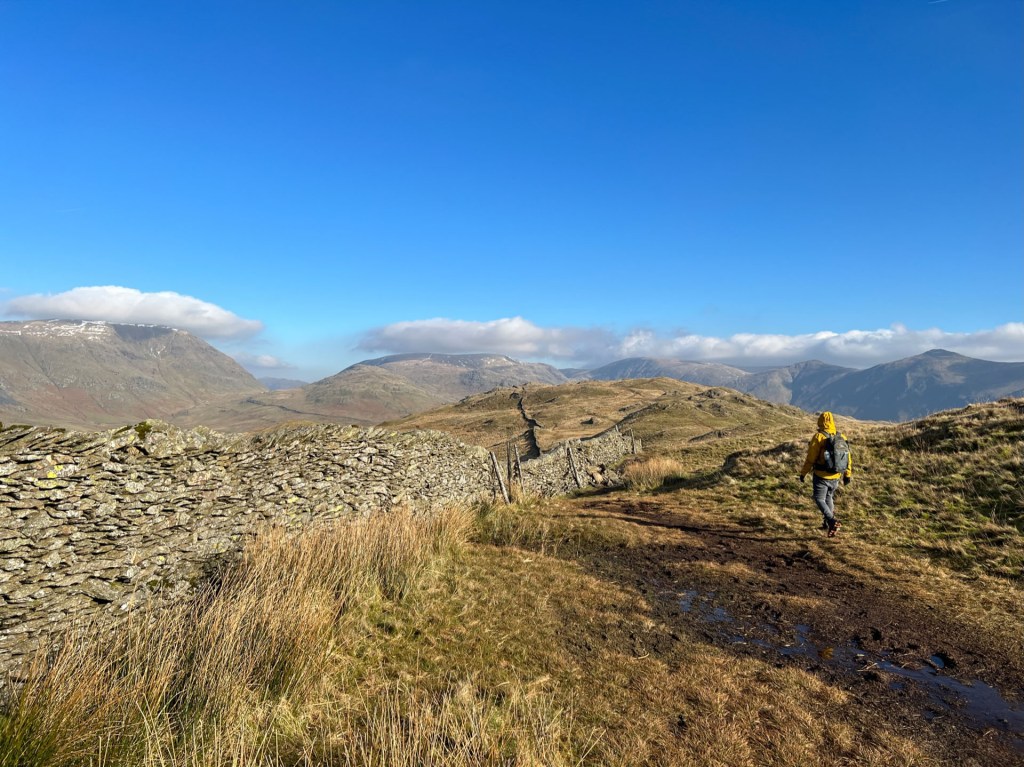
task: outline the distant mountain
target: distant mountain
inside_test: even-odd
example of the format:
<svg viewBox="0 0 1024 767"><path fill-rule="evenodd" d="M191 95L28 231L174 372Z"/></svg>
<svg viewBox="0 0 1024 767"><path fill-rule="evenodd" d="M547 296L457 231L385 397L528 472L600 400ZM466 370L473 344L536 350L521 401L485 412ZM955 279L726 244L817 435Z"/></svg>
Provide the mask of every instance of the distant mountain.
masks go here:
<svg viewBox="0 0 1024 767"><path fill-rule="evenodd" d="M261 393L265 388L236 362L189 332L164 327L77 321L50 320L23 322L0 322L0 421L52 425L91 429L115 427L153 417L164 418L177 410L227 398L235 398Z"/></svg>
<svg viewBox="0 0 1024 767"><path fill-rule="evenodd" d="M707 386L722 386L739 389L739 383L750 375L741 369L717 363L693 362L668 358L637 357L616 361L590 371L588 377L594 380L615 380L645 378L667 377Z"/></svg>
<svg viewBox="0 0 1024 767"><path fill-rule="evenodd" d="M557 370L569 380L580 379L590 379L590 370L583 368L560 368Z"/></svg>
<svg viewBox="0 0 1024 767"><path fill-rule="evenodd" d="M556 368L546 364L521 362L503 355L481 354L402 354L364 361L358 365L379 367L405 379L444 402L453 402L463 397L481 393L494 388L514 386L530 383L561 384L570 380Z"/></svg>
<svg viewBox="0 0 1024 767"><path fill-rule="evenodd" d="M259 429L289 420L302 420L369 425L421 412L499 387L532 383L565 383L566 377L553 367L544 364L519 362L506 356L482 354L455 355L445 354L404 354L369 360L355 364L331 376L298 388L249 396L232 403L223 402L177 414L175 422L186 426L205 425L228 431L245 431Z"/></svg>
<svg viewBox="0 0 1024 767"><path fill-rule="evenodd" d="M393 413L407 414L432 408L451 400L445 398L436 392L421 386L409 378L387 368L364 363L359 363L329 377L303 387L302 391L306 401L318 409L350 414L375 422L387 419Z"/></svg>
<svg viewBox="0 0 1024 767"><path fill-rule="evenodd" d="M177 413L171 420L177 424L191 427L205 425L221 431L253 431L289 421L304 421L367 425L425 410L444 404L443 400L423 390L408 380L385 369L358 364L335 375L298 388L266 392L229 402L225 401Z"/></svg>
<svg viewBox="0 0 1024 767"><path fill-rule="evenodd" d="M975 359L944 350L935 349L917 356L875 366L866 370L852 371L830 382L817 392L807 391L795 404L807 410L832 409L839 413L855 416L860 419L893 420L904 421L973 403L993 401L1007 396L1024 396L1024 363L1002 363Z"/></svg>
<svg viewBox="0 0 1024 767"><path fill-rule="evenodd" d="M971 403L1024 395L1024 363L991 363L940 350L859 371L812 360L778 368L748 371L722 364L659 358L625 358L590 371L566 370L491 354L405 354L366 360L312 384L271 378L263 385L233 360L187 332L164 327L56 320L0 323L0 422L47 424L89 429L108 428L155 417L186 427L205 425L219 430L250 431L293 420L369 425L398 419L496 389L536 385L557 386L573 380L673 379L703 386L732 388L769 402L794 405L807 411L830 410L860 419L907 420ZM585 386L566 394L584 395Z"/></svg>
<svg viewBox="0 0 1024 767"><path fill-rule="evenodd" d="M776 403L792 404L803 407L800 403L812 402L820 393L830 391L833 384L845 375L858 371L854 369L830 365L816 360L749 374L734 387L759 398Z"/></svg>
<svg viewBox="0 0 1024 767"><path fill-rule="evenodd" d="M309 382L300 380L274 377L262 377L258 379L261 384L269 390L274 391L287 389L300 388Z"/></svg>
<svg viewBox="0 0 1024 767"><path fill-rule="evenodd" d="M656 358L633 358L618 361L590 371L590 377L602 380L663 376L698 384L730 387L770 402L793 405L808 411L829 410L867 420L909 420L947 409L1024 394L1024 363L1003 363L980 360L938 349L912 357L862 370L831 365L818 361L809 361L779 368L749 372L723 365Z"/></svg>

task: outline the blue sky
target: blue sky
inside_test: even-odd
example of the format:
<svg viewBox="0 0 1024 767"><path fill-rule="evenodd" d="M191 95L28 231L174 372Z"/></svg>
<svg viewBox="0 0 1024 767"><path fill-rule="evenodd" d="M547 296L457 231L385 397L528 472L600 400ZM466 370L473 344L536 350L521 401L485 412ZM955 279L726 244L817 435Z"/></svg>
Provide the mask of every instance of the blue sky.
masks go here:
<svg viewBox="0 0 1024 767"><path fill-rule="evenodd" d="M642 354L760 364L816 358L860 367L941 346L988 359L1024 361L1024 63L1021 0L563 2L455 2L0 0L0 315L5 319L68 317L172 324L198 333L258 373L314 380L367 357L405 351L498 352L570 366Z"/></svg>

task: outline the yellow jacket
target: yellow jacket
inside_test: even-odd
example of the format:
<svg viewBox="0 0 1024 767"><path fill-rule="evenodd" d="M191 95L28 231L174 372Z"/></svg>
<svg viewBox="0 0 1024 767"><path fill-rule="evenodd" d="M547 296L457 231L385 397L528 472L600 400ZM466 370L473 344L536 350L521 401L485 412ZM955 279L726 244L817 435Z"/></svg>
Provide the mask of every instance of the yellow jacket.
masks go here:
<svg viewBox="0 0 1024 767"><path fill-rule="evenodd" d="M824 479L834 480L843 476L852 477L852 453L847 469L842 473L831 473L826 470L816 469L815 465L821 462L823 447L829 435L833 435L837 432L833 414L827 411L819 415L817 426L818 430L810 440L807 457L800 472L801 477L814 470L814 475Z"/></svg>

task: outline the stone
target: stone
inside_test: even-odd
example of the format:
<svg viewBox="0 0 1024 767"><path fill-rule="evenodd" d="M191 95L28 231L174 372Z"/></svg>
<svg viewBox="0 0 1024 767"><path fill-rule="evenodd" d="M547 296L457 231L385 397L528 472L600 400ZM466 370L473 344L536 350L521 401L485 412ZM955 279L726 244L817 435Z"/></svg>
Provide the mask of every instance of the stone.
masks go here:
<svg viewBox="0 0 1024 767"><path fill-rule="evenodd" d="M7 600L12 603L27 602L44 598L50 591L50 589L40 589L38 585L34 584L29 584L16 589L5 595Z"/></svg>
<svg viewBox="0 0 1024 767"><path fill-rule="evenodd" d="M52 569L58 566L64 559L58 551L51 551L42 559L42 563L47 567Z"/></svg>
<svg viewBox="0 0 1024 767"><path fill-rule="evenodd" d="M0 554L12 552L25 546L31 545L32 541L27 538L21 537L12 537L4 540L0 540Z"/></svg>
<svg viewBox="0 0 1024 767"><path fill-rule="evenodd" d="M95 601L101 603L107 603L114 602L120 596L120 592L109 583L95 578L90 578L81 584L80 589L81 592Z"/></svg>

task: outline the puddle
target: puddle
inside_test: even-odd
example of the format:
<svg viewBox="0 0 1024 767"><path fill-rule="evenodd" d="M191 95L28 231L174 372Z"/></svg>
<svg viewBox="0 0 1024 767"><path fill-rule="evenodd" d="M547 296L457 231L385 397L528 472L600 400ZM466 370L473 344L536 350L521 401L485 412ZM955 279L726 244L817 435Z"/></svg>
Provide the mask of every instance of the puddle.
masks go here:
<svg viewBox="0 0 1024 767"><path fill-rule="evenodd" d="M693 608L693 603L700 593L695 590L689 590L684 592L680 597L680 606L683 613L690 613Z"/></svg>
<svg viewBox="0 0 1024 767"><path fill-rule="evenodd" d="M698 615L704 622L730 624L729 641L734 644L747 644L788 657L802 657L817 660L829 666L853 673L880 672L898 677L888 683L889 689L898 692L907 690L909 680L928 693L930 705L921 713L928 721L955 712L980 729L994 729L1010 735L1014 749L1024 753L1024 704L1011 704L993 687L977 680L964 683L943 673L957 665L944 651L917 659L921 666L901 665L888 653L868 653L857 643L820 644L811 639L811 627L801 623L794 627L793 642L771 641L734 632L738 629L742 630L726 608L712 604L714 592L704 595L694 589L681 594L680 603L683 612ZM757 634L779 636L778 627L763 624Z"/></svg>
<svg viewBox="0 0 1024 767"><path fill-rule="evenodd" d="M942 674L939 669L927 666L923 668L904 667L883 658L874 662L874 668L916 682L927 690L932 703L940 712L955 710L977 725L986 728L993 728L1013 735L1016 749L1024 753L1024 707L1012 705L1002 697L998 690L978 680L972 680L968 684Z"/></svg>
<svg viewBox="0 0 1024 767"><path fill-rule="evenodd" d="M703 621L713 623L732 623L733 619L726 608L712 605L710 601L715 595L715 591L703 595L695 590L688 590L679 595L680 609L685 613L693 613L696 609Z"/></svg>
<svg viewBox="0 0 1024 767"><path fill-rule="evenodd" d="M708 622L719 623L731 623L732 619L727 610L721 607L715 607L711 612L703 616L704 620Z"/></svg>

